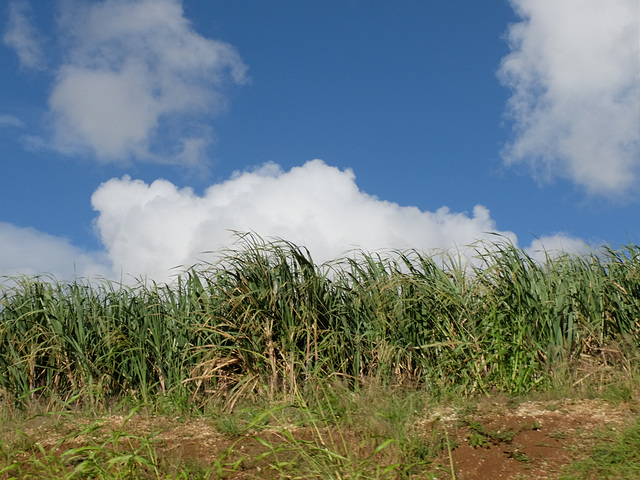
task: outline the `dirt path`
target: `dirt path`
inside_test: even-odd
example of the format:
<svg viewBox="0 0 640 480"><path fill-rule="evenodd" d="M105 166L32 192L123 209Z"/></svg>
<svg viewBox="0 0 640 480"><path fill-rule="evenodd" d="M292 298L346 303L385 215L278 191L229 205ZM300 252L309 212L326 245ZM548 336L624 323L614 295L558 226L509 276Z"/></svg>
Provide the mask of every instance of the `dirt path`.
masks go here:
<svg viewBox="0 0 640 480"><path fill-rule="evenodd" d="M559 478L562 467L587 453L595 438L594 432L603 426L621 427L640 414L640 406L623 403L612 405L600 400L562 400L514 404L508 401L487 401L459 410L445 408L430 411L413 425L414 432L421 437L433 439L434 432L446 432L451 450L451 459L447 447L433 464L434 478L451 479L449 466L452 459L457 480L530 479L550 479ZM185 461L206 468L216 463L225 465L223 478L236 479L261 478L282 478L281 474L269 468L274 456L264 455L269 449L266 445L276 448L289 442L281 428L239 435L223 434L211 418L186 419L137 415L126 422L123 416L104 416L100 435L107 435L113 431L122 430L139 438L157 433L152 439L159 458L180 462ZM24 431L47 449L68 433L62 425L33 424ZM339 435L341 444L353 445L358 454L367 455L360 436L344 429L338 432L327 429L320 434L331 442L333 436ZM312 429L296 428L289 432L299 442L312 442L319 432ZM93 439L77 437L59 448L75 448Z"/></svg>

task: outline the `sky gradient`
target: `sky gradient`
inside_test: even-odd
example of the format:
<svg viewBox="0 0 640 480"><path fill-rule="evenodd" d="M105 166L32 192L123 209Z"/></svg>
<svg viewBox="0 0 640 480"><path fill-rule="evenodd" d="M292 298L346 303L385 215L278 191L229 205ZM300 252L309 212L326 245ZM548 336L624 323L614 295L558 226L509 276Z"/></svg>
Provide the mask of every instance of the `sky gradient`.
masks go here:
<svg viewBox="0 0 640 480"><path fill-rule="evenodd" d="M0 128L2 171L0 178L0 275L49 273L61 278L99 275L114 279L144 276L166 281L173 269L210 258L205 253L233 243L232 231L253 231L267 238L280 237L308 247L316 260L329 260L350 249L461 248L498 233L537 256L541 248L579 251L605 244L640 243L640 7L637 0L522 0L483 2L410 1L374 3L355 0L299 1L130 0L33 2L13 0L2 5Z"/></svg>

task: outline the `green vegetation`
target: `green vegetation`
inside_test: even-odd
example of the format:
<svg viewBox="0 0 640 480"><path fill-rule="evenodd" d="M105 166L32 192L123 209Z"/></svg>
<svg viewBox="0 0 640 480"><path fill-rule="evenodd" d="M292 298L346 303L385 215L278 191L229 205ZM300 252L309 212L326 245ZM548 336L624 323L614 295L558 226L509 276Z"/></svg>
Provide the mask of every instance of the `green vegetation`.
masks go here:
<svg viewBox="0 0 640 480"><path fill-rule="evenodd" d="M288 242L265 242L246 236L242 249L228 252L219 264L191 269L170 285L117 286L107 281L97 286L79 283L63 284L30 278L12 279L2 290L0 310L0 370L6 372L0 379L0 393L15 405L37 396L66 398L78 394L94 402L129 394L144 400L155 394L186 396L202 400L213 391L228 396L231 401L266 387L271 394L296 391L314 379L336 377L351 381L354 387L372 377L387 383L421 386L434 393L455 390L466 394L495 392L522 393L546 386L561 374L579 374L578 364L584 357L625 369L635 368L640 337L640 247L633 245L583 257L562 256L539 265L523 252L507 244L479 245L475 268L463 267L452 258L441 268L434 259L415 251L398 253L395 258L364 254L316 266L308 252Z"/></svg>
<svg viewBox="0 0 640 480"><path fill-rule="evenodd" d="M270 406L266 402L244 403L234 412L197 415L185 423L152 414L156 404L149 411L137 406L124 416L112 413L92 421L90 412L77 410L69 403L62 406L62 414L48 414L14 420L0 432L0 478L129 479L192 478L203 479L236 478L409 478L413 475L438 470L430 459L443 451L442 435L437 431L427 437L419 436L412 424L424 405L415 392L395 392L393 396L379 388L369 387L354 397L344 386L335 384L330 392L316 392L321 396L310 400L313 406L300 397L294 405L281 401ZM200 434L193 424L204 419L209 433L195 441L203 450L191 454L199 461L185 462L174 446L181 436L191 438ZM229 421L234 420L237 426L230 430L217 422L222 414ZM420 409L406 411L407 404ZM115 408L115 413L121 413L121 406ZM369 402L376 399L375 407Z"/></svg>
<svg viewBox="0 0 640 480"><path fill-rule="evenodd" d="M608 479L631 480L640 478L640 418L636 418L633 423L622 428L608 427L598 432L598 441L592 448L590 453L585 459L574 462L565 469L566 473L562 476L562 480L592 479Z"/></svg>
<svg viewBox="0 0 640 480"><path fill-rule="evenodd" d="M306 478L409 478L417 467L426 468L437 455L448 455L444 469L454 476L451 452L457 447L444 422L435 422L430 440L415 434L411 426L422 406L416 397L445 400L504 394L516 396L549 391L597 395L620 403L637 399L640 335L640 247L632 244L583 256L548 257L541 264L509 243L479 244L470 264L454 256L432 257L418 251L394 252L385 256L361 252L318 266L307 250L285 241L266 242L246 234L237 250L227 250L217 264L197 266L176 277L172 285L140 282L131 288L106 281L61 283L45 278L8 278L0 288L0 398L5 415L40 410L51 412L72 408L107 413L115 408L152 408L154 415L201 415L213 410L214 424L221 435L238 436L270 426L278 435L262 437L256 461L263 460L285 477L293 466L305 465ZM78 470L79 478L219 478L249 462L232 454L235 443L204 473L159 473L154 438L110 429L93 444L77 446L74 440L104 428L92 423L78 427L49 451L40 446L0 443L0 460L32 452L21 464L0 462L0 479L18 468L45 468L49 479ZM410 393L381 401L377 395L373 412L361 401L356 408L369 414L360 421L348 399L367 397L367 386L398 387ZM481 446L505 440L477 427L471 442ZM302 425L307 437L299 438L292 434L287 424ZM244 409L248 401L262 406ZM61 454L60 445L71 445Z"/></svg>

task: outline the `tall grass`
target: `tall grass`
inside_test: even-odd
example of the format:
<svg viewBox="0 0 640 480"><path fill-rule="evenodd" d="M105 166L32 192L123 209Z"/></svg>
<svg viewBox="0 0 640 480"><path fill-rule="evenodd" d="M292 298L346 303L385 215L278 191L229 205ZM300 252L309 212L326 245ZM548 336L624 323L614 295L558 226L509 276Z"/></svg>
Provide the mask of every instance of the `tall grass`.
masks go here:
<svg viewBox="0 0 640 480"><path fill-rule="evenodd" d="M451 255L444 263L420 251L394 252L384 256L362 252L324 264L316 264L307 250L284 240L268 242L248 234L234 250L224 251L220 263L192 267L169 285L141 282L132 288L112 283L63 283L37 277L12 278L0 287L0 392L13 406L37 397L66 399L74 395L96 402L129 394L145 400L156 394L187 396L201 400L213 395L226 395L231 404L244 395L261 390L270 396L305 389L317 379L340 378L357 387L372 377L386 383L405 383L431 389L451 388L464 393L500 392L521 393L546 386L564 368L578 365L586 356L597 363L629 369L637 365L640 340L640 248L634 244L581 256L548 256L544 262L536 262L523 251L505 242L477 245L477 257L470 265Z"/></svg>

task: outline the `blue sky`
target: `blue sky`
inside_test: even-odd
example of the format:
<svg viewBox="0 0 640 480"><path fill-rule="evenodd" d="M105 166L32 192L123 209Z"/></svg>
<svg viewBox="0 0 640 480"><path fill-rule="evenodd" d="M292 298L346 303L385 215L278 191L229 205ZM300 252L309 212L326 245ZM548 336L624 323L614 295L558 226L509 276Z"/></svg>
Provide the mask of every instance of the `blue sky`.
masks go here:
<svg viewBox="0 0 640 480"><path fill-rule="evenodd" d="M266 237L282 237L307 246L318 260L333 259L349 248L461 248L496 231L532 253L544 248L577 251L587 245L640 243L640 14L636 0L450 2L439 0L366 2L355 0L299 1L127 0L43 2L12 0L2 6L0 133L2 168L0 186L0 275L47 272L61 277L102 275L113 278L126 274L166 278L172 266L192 264L232 240L229 230L251 230Z"/></svg>

